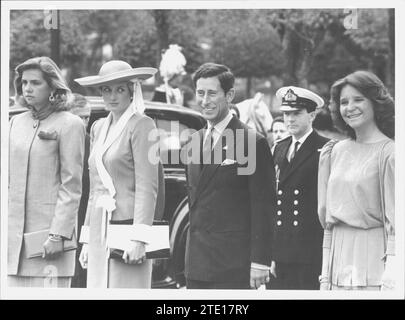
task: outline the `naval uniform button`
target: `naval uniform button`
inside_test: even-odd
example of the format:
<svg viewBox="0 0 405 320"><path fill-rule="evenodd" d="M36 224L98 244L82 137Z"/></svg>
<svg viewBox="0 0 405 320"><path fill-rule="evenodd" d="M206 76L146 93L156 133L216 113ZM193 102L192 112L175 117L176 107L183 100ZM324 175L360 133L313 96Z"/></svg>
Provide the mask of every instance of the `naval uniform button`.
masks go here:
<svg viewBox="0 0 405 320"><path fill-rule="evenodd" d="M296 210L294 210L293 213L294 215L298 215L298 211Z"/></svg>
<svg viewBox="0 0 405 320"><path fill-rule="evenodd" d="M277 212L277 215L281 215L282 213L281 209L280 211L279 209Z"/></svg>
<svg viewBox="0 0 405 320"><path fill-rule="evenodd" d="M295 195L298 195L299 194L299 190L295 189L294 192Z"/></svg>
<svg viewBox="0 0 405 320"><path fill-rule="evenodd" d="M277 222L278 227L279 226L283 223L279 220Z"/></svg>
<svg viewBox="0 0 405 320"><path fill-rule="evenodd" d="M281 203L281 200L278 200L277 203L277 205L281 205L282 201Z"/></svg>
<svg viewBox="0 0 405 320"><path fill-rule="evenodd" d="M298 205L298 200L294 200L294 205Z"/></svg>
<svg viewBox="0 0 405 320"><path fill-rule="evenodd" d="M293 224L295 226L297 226L298 225L298 221L294 221Z"/></svg>
<svg viewBox="0 0 405 320"><path fill-rule="evenodd" d="M281 191L280 189L278 192L278 195L282 195L283 193L282 189Z"/></svg>

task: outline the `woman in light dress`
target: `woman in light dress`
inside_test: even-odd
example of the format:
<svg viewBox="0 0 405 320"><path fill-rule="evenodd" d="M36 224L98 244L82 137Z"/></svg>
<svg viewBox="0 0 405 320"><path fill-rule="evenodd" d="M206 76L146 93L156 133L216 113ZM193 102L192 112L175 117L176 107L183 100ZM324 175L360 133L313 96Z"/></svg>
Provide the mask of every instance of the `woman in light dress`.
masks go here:
<svg viewBox="0 0 405 320"><path fill-rule="evenodd" d="M395 183L394 124L394 101L382 82L376 75L366 71L357 71L335 82L331 89L331 102L330 107L335 125L351 137L336 143L331 142L326 144L320 155L318 200L320 221L325 230L323 246L323 260L322 273L320 277L321 289L342 290L376 290L393 288L395 283L394 279L395 259L395 194L394 187Z"/></svg>

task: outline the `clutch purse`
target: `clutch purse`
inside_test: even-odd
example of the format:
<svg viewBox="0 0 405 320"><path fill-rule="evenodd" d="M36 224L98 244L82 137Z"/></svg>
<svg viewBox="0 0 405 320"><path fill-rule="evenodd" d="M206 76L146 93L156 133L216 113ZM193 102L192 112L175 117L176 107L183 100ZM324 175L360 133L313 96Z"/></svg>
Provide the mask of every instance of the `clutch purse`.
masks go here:
<svg viewBox="0 0 405 320"><path fill-rule="evenodd" d="M169 226L168 221L154 221L152 226L148 230L148 237L149 241L145 244L146 259L165 259L170 258ZM107 244L110 249L110 259L122 259L125 247L133 234L133 219L118 221L110 221L110 225L108 226L107 237Z"/></svg>
<svg viewBox="0 0 405 320"><path fill-rule="evenodd" d="M30 259L33 258L42 256L44 251L43 246L49 235L50 229L45 229L47 230L42 230L28 233L24 233L23 238L24 236L24 242L26 254L26 258ZM77 242L75 232L74 232L71 240L67 239L63 240L64 251L68 251L77 249Z"/></svg>

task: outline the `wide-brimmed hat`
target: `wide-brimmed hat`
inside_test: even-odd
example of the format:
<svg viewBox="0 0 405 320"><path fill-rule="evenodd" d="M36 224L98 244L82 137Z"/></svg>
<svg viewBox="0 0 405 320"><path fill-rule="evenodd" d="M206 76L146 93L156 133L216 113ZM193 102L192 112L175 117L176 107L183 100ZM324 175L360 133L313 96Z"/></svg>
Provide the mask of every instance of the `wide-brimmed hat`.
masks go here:
<svg viewBox="0 0 405 320"><path fill-rule="evenodd" d="M119 60L111 60L102 65L100 69L99 74L94 76L90 76L79 78L74 80L83 86L97 86L109 84L114 82L133 81L137 79L142 80L147 79L151 77L157 72L157 68L148 67L132 68L131 65L126 62Z"/></svg>
<svg viewBox="0 0 405 320"><path fill-rule="evenodd" d="M324 104L324 100L320 96L313 92L304 88L292 86L281 87L276 93L276 96L282 100L280 111L295 111L305 109L309 112L311 112L322 107Z"/></svg>

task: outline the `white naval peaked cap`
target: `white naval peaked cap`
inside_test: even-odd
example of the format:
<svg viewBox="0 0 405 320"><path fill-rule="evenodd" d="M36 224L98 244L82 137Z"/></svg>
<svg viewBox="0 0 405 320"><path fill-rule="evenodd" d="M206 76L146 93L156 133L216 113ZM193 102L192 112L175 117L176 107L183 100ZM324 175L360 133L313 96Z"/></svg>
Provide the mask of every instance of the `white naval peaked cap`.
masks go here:
<svg viewBox="0 0 405 320"><path fill-rule="evenodd" d="M296 111L305 108L308 112L312 112L316 109L321 108L324 104L324 100L318 95L308 89L292 86L281 87L276 93L276 96L282 100L280 111Z"/></svg>

